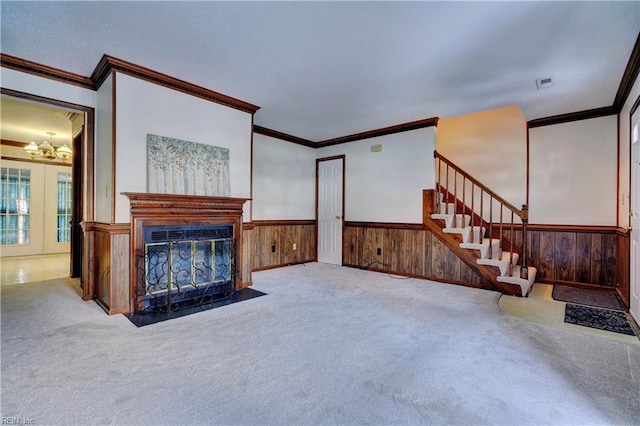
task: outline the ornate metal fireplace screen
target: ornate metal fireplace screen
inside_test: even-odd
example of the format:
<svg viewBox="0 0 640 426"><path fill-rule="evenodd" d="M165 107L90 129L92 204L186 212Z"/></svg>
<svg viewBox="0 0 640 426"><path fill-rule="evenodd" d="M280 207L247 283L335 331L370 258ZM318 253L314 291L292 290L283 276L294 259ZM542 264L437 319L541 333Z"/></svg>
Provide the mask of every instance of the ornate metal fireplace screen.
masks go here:
<svg viewBox="0 0 640 426"><path fill-rule="evenodd" d="M144 228L144 251L138 254L138 280L136 292L136 311L140 313L149 312L168 312L203 305L231 297L235 288L236 252L232 226L204 225L206 226L159 226Z"/></svg>

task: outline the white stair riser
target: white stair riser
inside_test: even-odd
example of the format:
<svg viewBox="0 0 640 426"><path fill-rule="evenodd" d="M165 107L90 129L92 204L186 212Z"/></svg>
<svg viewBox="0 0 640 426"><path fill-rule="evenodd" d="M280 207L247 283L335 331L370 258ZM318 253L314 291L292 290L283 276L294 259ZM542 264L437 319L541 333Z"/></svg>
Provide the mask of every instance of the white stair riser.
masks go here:
<svg viewBox="0 0 640 426"><path fill-rule="evenodd" d="M515 269L520 256L516 253L511 254L508 252L501 252L498 258L488 259L478 259L477 263L482 265L493 266L499 268L501 276L507 276L509 273L509 264L511 264ZM510 262L510 256L512 261Z"/></svg>
<svg viewBox="0 0 640 426"><path fill-rule="evenodd" d="M491 253L491 259L499 259L500 253L500 241L497 239L491 239L491 250L489 250L489 238L484 238L482 243L461 243L459 247L472 250L479 250L481 259L489 259L489 253Z"/></svg>
<svg viewBox="0 0 640 426"><path fill-rule="evenodd" d="M502 252L500 246L500 240L485 238L486 231L484 227L475 226L471 227L471 216L466 214L454 214L456 203L443 203L443 197L440 193L440 203L439 213L432 214L431 219L445 220L443 232L460 234L463 241L460 245L461 248L480 251L480 257L478 264L497 267L501 273L495 278L499 282L513 284L520 286L523 296L527 296L535 280L537 269L533 267L527 267L528 276L526 279L520 277L521 267L517 265L520 256L515 252L511 257L511 263L509 257L509 252ZM510 262L512 266L511 272L509 268Z"/></svg>
<svg viewBox="0 0 640 426"><path fill-rule="evenodd" d="M528 267L528 279L520 278L521 268L519 267L514 267L512 276L498 276L496 281L500 282L519 285L521 287L522 295L525 296L527 295L535 281L537 270L533 267Z"/></svg>

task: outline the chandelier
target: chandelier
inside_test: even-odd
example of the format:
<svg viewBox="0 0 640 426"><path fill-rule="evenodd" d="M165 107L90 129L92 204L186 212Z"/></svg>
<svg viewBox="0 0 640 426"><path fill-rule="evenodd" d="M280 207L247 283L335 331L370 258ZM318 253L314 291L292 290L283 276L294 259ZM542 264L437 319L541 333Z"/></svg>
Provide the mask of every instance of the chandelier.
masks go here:
<svg viewBox="0 0 640 426"><path fill-rule="evenodd" d="M41 157L47 160L53 160L57 158L65 162L69 160L72 156L72 149L65 144L56 149L52 143L52 138L55 133L51 132L46 132L49 136L49 141L44 141L39 145L32 141L31 143L24 147L25 151L30 154L31 158Z"/></svg>

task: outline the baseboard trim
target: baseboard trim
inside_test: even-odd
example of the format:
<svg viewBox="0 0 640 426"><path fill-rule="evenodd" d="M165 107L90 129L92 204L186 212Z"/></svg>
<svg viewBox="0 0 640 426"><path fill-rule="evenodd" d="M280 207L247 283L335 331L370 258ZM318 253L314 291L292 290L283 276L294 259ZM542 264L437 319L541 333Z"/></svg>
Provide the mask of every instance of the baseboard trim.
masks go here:
<svg viewBox="0 0 640 426"><path fill-rule="evenodd" d="M426 229L425 225L420 223L400 223L378 222L365 222L345 221L344 224L345 227L357 227L378 228L397 229L418 230L422 230Z"/></svg>
<svg viewBox="0 0 640 426"><path fill-rule="evenodd" d="M616 286L606 286L594 284L570 281L556 280L544 278L536 278L536 282L547 284L557 284L569 286L579 288L596 290L617 291L618 287Z"/></svg>
<svg viewBox="0 0 640 426"><path fill-rule="evenodd" d="M315 225L317 221L313 220L255 220L250 223L255 227L260 226L289 226L310 225Z"/></svg>
<svg viewBox="0 0 640 426"><path fill-rule="evenodd" d="M316 262L316 260L314 259L308 259L310 260L306 260L297 262L293 262L282 264L268 266L257 268L252 269L252 272L256 272L268 270L273 269L290 266L303 264L308 263Z"/></svg>
<svg viewBox="0 0 640 426"><path fill-rule="evenodd" d="M456 285L481 289L485 288L480 284L454 280L447 280L429 277L413 274L401 272L397 272L374 268L366 268L361 266L349 264L343 264L343 266L358 269L374 272L383 273L390 275L395 275L409 278L413 278L422 280L439 282L440 283Z"/></svg>

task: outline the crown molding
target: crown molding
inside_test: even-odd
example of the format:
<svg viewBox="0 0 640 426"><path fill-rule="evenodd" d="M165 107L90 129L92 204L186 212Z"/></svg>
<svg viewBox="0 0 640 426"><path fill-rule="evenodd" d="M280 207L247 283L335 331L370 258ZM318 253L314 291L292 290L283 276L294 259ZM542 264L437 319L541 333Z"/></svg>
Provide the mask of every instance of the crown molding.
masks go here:
<svg viewBox="0 0 640 426"><path fill-rule="evenodd" d="M640 72L640 33L637 38L622 78L612 106L615 106L618 114L622 109Z"/></svg>
<svg viewBox="0 0 640 426"><path fill-rule="evenodd" d="M260 107L238 99L205 88L149 69L108 55L103 55L91 77L96 91L100 87L111 72L115 71L191 95L219 104L252 114L256 112Z"/></svg>
<svg viewBox="0 0 640 426"><path fill-rule="evenodd" d="M608 116L620 113L640 73L640 33L637 38L626 67L613 103L611 106L592 109L531 120L527 124L529 128L565 123L575 121Z"/></svg>
<svg viewBox="0 0 640 426"><path fill-rule="evenodd" d="M254 125L253 128L254 133L260 134L266 136L293 143L304 146L313 148L317 148L316 143L311 141L291 135L267 128L258 125Z"/></svg>
<svg viewBox="0 0 640 426"><path fill-rule="evenodd" d="M373 130L363 132L336 138L320 141L315 146L319 148L356 141L366 139L392 134L402 132L428 127L436 127L440 117L432 117L424 119L401 124Z"/></svg>
<svg viewBox="0 0 640 426"><path fill-rule="evenodd" d="M78 86L87 89L94 90L94 85L90 78L31 61L2 53L0 53L0 66L6 68L35 75L57 81Z"/></svg>
<svg viewBox="0 0 640 426"><path fill-rule="evenodd" d="M618 114L618 112L613 105L611 106L598 108L570 113L540 118L527 122L528 128L532 128L565 123L576 121L608 116Z"/></svg>
<svg viewBox="0 0 640 426"><path fill-rule="evenodd" d="M294 136L256 125L253 126L254 132L256 133L301 145L314 148L319 148L351 142L381 136L433 126L437 126L439 117L433 117L415 121L359 133L322 141L316 142Z"/></svg>

